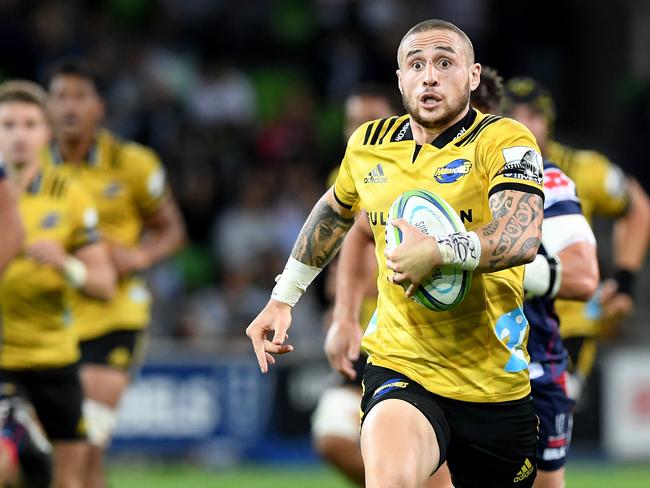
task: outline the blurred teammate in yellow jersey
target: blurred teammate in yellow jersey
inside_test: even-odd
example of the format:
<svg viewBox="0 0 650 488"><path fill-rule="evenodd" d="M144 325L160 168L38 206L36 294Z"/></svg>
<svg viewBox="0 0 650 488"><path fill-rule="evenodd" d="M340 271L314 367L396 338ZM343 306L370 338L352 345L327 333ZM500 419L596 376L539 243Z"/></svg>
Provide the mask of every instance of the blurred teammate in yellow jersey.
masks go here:
<svg viewBox="0 0 650 488"><path fill-rule="evenodd" d="M53 478L51 487L84 487L88 448L82 405L83 397L78 368L79 352L77 337L70 325L70 297L72 289L104 301L112 298L115 292L116 274L105 245L97 239L97 212L90 196L79 184L52 168L45 168L40 155L50 136L46 112L46 94L41 88L31 82L13 81L0 85L0 150L6 162L8 172L19 193L19 210L27 232L24 252L12 260L0 280L0 298L2 333L2 343L0 347L0 381L3 385L3 395L15 393L28 399L53 446ZM13 443L19 460L28 432L13 419L3 425L3 437ZM26 468L24 473L31 482L38 474Z"/></svg>
<svg viewBox="0 0 650 488"><path fill-rule="evenodd" d="M592 314L585 302L557 300L556 308L561 320L560 332L571 359L571 375L569 385L569 393L574 399L579 400L585 383L595 361L598 335L612 333L620 322L631 314L633 309L635 274L643 265L650 237L650 202L647 195L639 184L601 154L595 151L577 150L554 141L552 131L555 118L555 107L549 91L538 82L530 78L513 78L506 83L503 107L504 113L525 124L534 134L544 157L556 164L575 184L585 217L590 222L595 215L615 219L613 261L615 272L612 278L603 282L600 294L593 299L600 302L600 313Z"/></svg>
<svg viewBox="0 0 650 488"><path fill-rule="evenodd" d="M470 93L479 85L481 66L475 62L473 46L466 34L449 22L428 19L407 31L397 50L398 84L408 114L364 123L350 138L335 185L317 202L300 233L289 260L272 293L269 303L246 329L262 372L277 360L272 355L292 352L293 347L286 343L292 307L321 270L337 252L360 207L368 212L375 243L378 268L378 307L361 344L370 355L363 379L361 446L367 487L419 487L446 460L456 488L532 487L536 474L536 419L532 403L525 346L529 326L523 313L523 264L533 261L540 243L543 212L543 163L532 133L516 121L478 112L469 106ZM466 232L428 237L400 218L393 222L402 231L403 243L390 252L385 249L385 220L390 204L403 192L417 188L432 191L456 209L473 209ZM442 265L473 271L473 280L466 299L452 310L433 313L410 299L416 287ZM461 159L468 169L452 181L438 181L433 175ZM410 282L406 295L400 283ZM369 178L376 171L382 178Z"/></svg>
<svg viewBox="0 0 650 488"><path fill-rule="evenodd" d="M82 379L87 400L85 405L91 450L87 488L103 488L106 484L102 466L103 451L110 441L119 401L129 381L129 370L140 358L150 311L150 295L138 273L175 253L184 244L185 234L183 222L166 180L164 170L156 154L150 149L129 141L124 141L100 127L104 113L104 105L99 90L99 81L90 67L75 61L65 61L53 67L49 74L48 87L50 96L49 105L56 139L47 152L48 163L80 181L91 193L97 202L99 214L99 228L108 245L119 278L117 294L111 302L103 304L78 295L74 303L74 326L79 335L82 358Z"/></svg>

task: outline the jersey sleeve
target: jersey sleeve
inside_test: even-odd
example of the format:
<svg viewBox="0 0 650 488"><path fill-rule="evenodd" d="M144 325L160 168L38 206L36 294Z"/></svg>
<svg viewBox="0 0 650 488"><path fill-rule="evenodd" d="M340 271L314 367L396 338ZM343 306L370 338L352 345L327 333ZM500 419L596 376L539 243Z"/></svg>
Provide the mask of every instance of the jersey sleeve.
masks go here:
<svg viewBox="0 0 650 488"><path fill-rule="evenodd" d="M168 191L165 171L158 156L152 151L141 146L134 145L128 149L131 153L129 159L129 179L133 198L141 216L146 216L150 215L156 211L165 197Z"/></svg>
<svg viewBox="0 0 650 488"><path fill-rule="evenodd" d="M622 170L601 154L594 151L580 151L575 155L573 173L582 198L588 199L593 202L594 212L598 215L615 218L624 214L629 207L630 202L626 179Z"/></svg>
<svg viewBox="0 0 650 488"><path fill-rule="evenodd" d="M483 167L488 177L488 197L497 192L505 190L514 190L537 194L544 199L543 184L543 161L535 139L528 129L521 124L510 119L504 118L487 129L483 138L485 142L478 147L479 162Z"/></svg>
<svg viewBox="0 0 650 488"><path fill-rule="evenodd" d="M545 195L544 210L544 218L550 218L562 215L582 214L581 205L576 190L576 185L562 170L552 165L545 165L543 186Z"/></svg>
<svg viewBox="0 0 650 488"><path fill-rule="evenodd" d="M74 183L69 187L69 199L71 207L71 230L66 247L68 251L73 251L82 247L99 241L98 220L98 213L94 202L90 194L81 185Z"/></svg>
<svg viewBox="0 0 650 488"><path fill-rule="evenodd" d="M371 121L360 126L352 135L348 141L345 153L334 184L334 194L335 198L340 205L349 209L359 209L359 197L352 171L354 162L354 148L362 145L363 135L367 129L374 121Z"/></svg>

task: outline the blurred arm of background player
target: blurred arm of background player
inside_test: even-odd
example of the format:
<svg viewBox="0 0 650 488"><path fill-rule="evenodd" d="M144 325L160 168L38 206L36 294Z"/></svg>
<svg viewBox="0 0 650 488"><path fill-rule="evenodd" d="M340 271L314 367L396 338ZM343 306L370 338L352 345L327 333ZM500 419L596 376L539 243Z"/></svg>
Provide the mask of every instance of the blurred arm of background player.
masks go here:
<svg viewBox="0 0 650 488"><path fill-rule="evenodd" d="M377 293L375 284L377 269L374 250L374 239L371 231L366 213L362 212L348 233L343 243L339 256L336 280L336 290L333 314L333 321L327 333L324 349L331 367L352 380L357 377L352 362L358 359L363 332L359 320L363 299L370 293Z"/></svg>
<svg viewBox="0 0 650 488"><path fill-rule="evenodd" d="M183 220L175 200L170 193L165 201L150 215L144 218L144 224L143 236L139 245L133 248L128 248L113 242L109 243L112 259L119 276L123 276L146 269L152 265L172 255L183 246L186 241L186 234Z"/></svg>
<svg viewBox="0 0 650 488"><path fill-rule="evenodd" d="M19 253L23 245L24 237L24 229L18 212L15 195L8 179L4 178L0 180L0 229L2 229L2 245L0 245L0 274L4 271L9 262Z"/></svg>
<svg viewBox="0 0 650 488"><path fill-rule="evenodd" d="M630 206L626 214L615 222L613 239L614 251L614 263L617 271L615 278L606 280L603 284L601 297L602 315L606 330L613 328L623 320L632 314L634 306L633 293L633 286L634 274L639 271L643 264L650 241L650 199L639 183L632 179L628 179L628 188L630 199Z"/></svg>

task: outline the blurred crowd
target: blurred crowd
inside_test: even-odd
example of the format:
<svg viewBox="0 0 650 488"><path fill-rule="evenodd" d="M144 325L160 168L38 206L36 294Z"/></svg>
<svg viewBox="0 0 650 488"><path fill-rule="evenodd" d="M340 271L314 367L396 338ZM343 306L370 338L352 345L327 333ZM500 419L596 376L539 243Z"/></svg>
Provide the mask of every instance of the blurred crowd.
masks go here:
<svg viewBox="0 0 650 488"><path fill-rule="evenodd" d="M49 64L63 57L78 56L91 61L104 79L102 90L108 106L106 126L121 136L151 146L161 155L188 226L191 244L175 260L152 270L150 280L157 298L152 334L175 337L199 346L209 343L205 338L243 338L244 328L266 301L275 276L281 268L308 211L325 188L326 177L340 159L344 143L341 133L341 103L348 91L362 81L394 83L395 51L401 35L414 21L433 16L457 21L482 47L476 51L508 76L528 69L528 74L541 76L553 87L561 83L562 59L549 58L547 46L527 45L535 56L500 66L508 57L498 54L516 42L493 36L503 25L490 23L490 3L479 0L423 1L381 0L292 0L235 2L224 0L0 0L0 77L42 80ZM323 291L302 301L293 320L302 324L292 329L294 342L322 332ZM643 127L650 107L630 113L635 127ZM632 97L648 96L638 82L627 92ZM511 34L530 25L511 25ZM571 123L561 112L559 123ZM577 89L570 83L566 98Z"/></svg>

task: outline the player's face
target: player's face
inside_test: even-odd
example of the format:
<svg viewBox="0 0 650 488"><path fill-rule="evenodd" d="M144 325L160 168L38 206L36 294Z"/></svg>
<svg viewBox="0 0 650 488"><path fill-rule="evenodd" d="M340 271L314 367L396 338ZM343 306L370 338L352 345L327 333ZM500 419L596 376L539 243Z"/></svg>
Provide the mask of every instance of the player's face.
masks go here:
<svg viewBox="0 0 650 488"><path fill-rule="evenodd" d="M549 129L547 119L528 104L515 104L507 115L526 126L536 138L538 145L543 146L545 143L548 136Z"/></svg>
<svg viewBox="0 0 650 488"><path fill-rule="evenodd" d="M103 104L92 81L79 76L71 75L59 75L54 77L49 87L50 93L49 107L55 131L58 137L77 139L93 135L103 116Z"/></svg>
<svg viewBox="0 0 650 488"><path fill-rule="evenodd" d="M13 101L0 104L0 153L7 164L13 167L21 167L28 163L38 161L39 153L48 142L51 134L44 110L39 105L20 101Z"/></svg>
<svg viewBox="0 0 650 488"><path fill-rule="evenodd" d="M348 98L345 104L345 135L348 139L359 126L368 121L387 117L394 115L389 102L381 96L353 96Z"/></svg>
<svg viewBox="0 0 650 488"><path fill-rule="evenodd" d="M400 68L397 72L400 90L402 94L405 107L415 122L426 128L434 129L446 127L467 109L471 91L478 86L480 78L480 64L471 63L463 41L455 32L444 30L435 30L410 35L400 47Z"/></svg>

